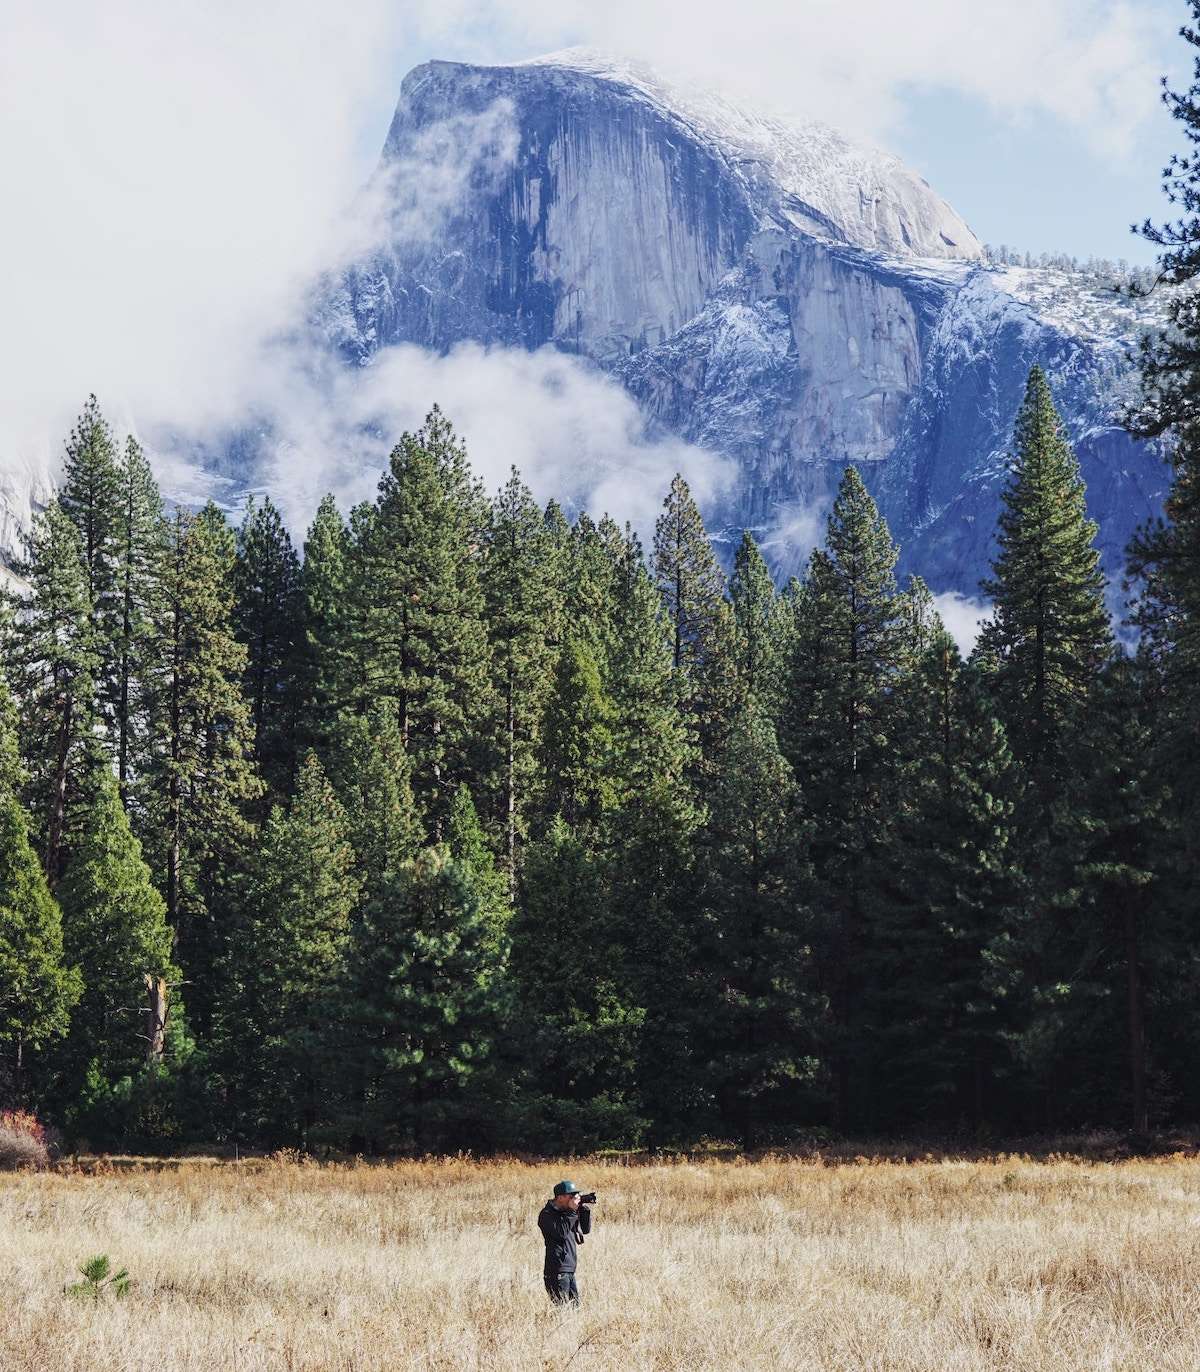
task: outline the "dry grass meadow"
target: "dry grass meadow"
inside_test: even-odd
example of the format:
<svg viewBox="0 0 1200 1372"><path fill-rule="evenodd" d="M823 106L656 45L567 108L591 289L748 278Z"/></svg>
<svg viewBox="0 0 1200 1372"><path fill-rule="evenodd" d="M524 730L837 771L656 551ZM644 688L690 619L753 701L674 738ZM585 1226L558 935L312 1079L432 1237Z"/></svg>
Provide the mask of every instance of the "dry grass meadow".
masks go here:
<svg viewBox="0 0 1200 1372"><path fill-rule="evenodd" d="M1185 1158L1109 1163L1011 1158L900 1163L771 1160L626 1166L613 1162L544 1166L462 1160L337 1168L269 1160L0 1176L0 1367L6 1372L197 1372L254 1370L570 1369L574 1372L659 1369L776 1369L1051 1372L1195 1372L1200 1366L1200 1161ZM553 1310L542 1292L536 1211L563 1170L601 1192L594 1231L581 1254L582 1309ZM78 1264L97 1252L128 1268L135 1284L124 1299L88 1303L62 1293Z"/></svg>

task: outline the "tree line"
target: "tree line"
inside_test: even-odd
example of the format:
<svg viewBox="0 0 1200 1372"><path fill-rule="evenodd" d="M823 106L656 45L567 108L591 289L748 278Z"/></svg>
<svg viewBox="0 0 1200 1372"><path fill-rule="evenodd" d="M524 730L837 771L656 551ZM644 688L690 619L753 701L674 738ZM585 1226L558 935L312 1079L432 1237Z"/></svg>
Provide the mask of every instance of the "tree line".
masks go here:
<svg viewBox="0 0 1200 1372"><path fill-rule="evenodd" d="M36 1107L77 1142L161 1148L193 1139L364 1151L519 1148L542 1152L731 1138L751 1147L815 1134L966 1130L993 1136L1100 1123L1146 1130L1200 1117L1200 940L1194 918L1200 847L1200 294L1200 167L1180 156L1164 174L1179 220L1141 230L1160 246L1170 328L1145 342L1135 432L1169 437L1175 472L1165 512L1129 548L1130 632L1115 637L1081 478L1042 371L1033 369L1018 417L987 595L994 611L964 660L919 578L896 584L897 549L858 471L849 467L805 576L777 589L749 532L724 575L684 481L674 478L648 551L628 528L536 504L517 474L489 497L438 410L394 449L376 497L343 515L327 496L298 550L270 499L249 501L236 531L217 507L165 510L138 442L118 444L93 398L69 438L61 493L34 521L20 590L0 614L0 1101ZM1200 61L1191 88L1163 96L1192 143L1200 139Z"/></svg>
<svg viewBox="0 0 1200 1372"><path fill-rule="evenodd" d="M1149 294L1157 283L1159 275L1157 267L1132 264L1124 258L1114 259L1092 256L1082 259L1075 255L1058 252L1033 253L1002 243L998 245L988 244L983 245L983 259L988 265L1021 267L1028 269L1053 270L1084 278L1098 286L1127 291L1136 295Z"/></svg>
<svg viewBox="0 0 1200 1372"><path fill-rule="evenodd" d="M918 578L896 584L897 548L858 472L849 467L806 575L778 591L749 532L725 577L683 479L673 480L647 557L630 529L536 504L517 473L490 499L439 411L395 447L375 500L342 515L327 496L298 552L273 502L251 498L235 532L217 507L166 512L137 441L118 446L93 397L70 435L60 496L37 518L3 629L4 694L0 717L0 1029L6 1092L96 1146L167 1145L190 1137L363 1150L623 1146L729 1136L751 1146L814 1131L1019 1130L1121 1120L1139 1128L1192 1112L1198 1035L1185 750L1171 728L1182 687L1165 594L1152 579L1142 600L1143 646L1130 655L1114 641L1082 483L1043 374L1035 368L1020 412L989 594L996 610L965 661Z"/></svg>

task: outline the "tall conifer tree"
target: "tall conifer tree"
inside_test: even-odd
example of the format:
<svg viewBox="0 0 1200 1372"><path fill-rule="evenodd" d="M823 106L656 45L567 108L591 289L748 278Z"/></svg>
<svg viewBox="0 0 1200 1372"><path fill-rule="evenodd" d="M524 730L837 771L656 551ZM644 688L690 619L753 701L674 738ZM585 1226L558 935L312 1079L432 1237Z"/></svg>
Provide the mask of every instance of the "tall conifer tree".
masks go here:
<svg viewBox="0 0 1200 1372"><path fill-rule="evenodd" d="M1161 766L1154 733L1161 717L1161 679L1149 652L1115 658L1097 682L1069 759L1060 826L1075 890L1070 893L1069 967L1076 977L1072 998L1062 1009L1071 1085L1085 1099L1124 1099L1128 1126L1142 1136L1149 1131L1154 1069L1168 1060L1165 1052L1181 1019L1178 995L1193 991L1180 953L1188 946L1191 897L1186 871L1190 853L1167 770ZM1048 1036L1036 1013L1031 1018L1031 1032Z"/></svg>
<svg viewBox="0 0 1200 1372"><path fill-rule="evenodd" d="M351 916L360 898L349 821L314 754L309 754L300 766L295 796L286 810L275 806L265 828L251 867L238 936L228 947L218 1028L243 1123L250 1136L308 1143L316 1126L330 1124L330 1076L335 1028L330 1022L336 989L343 977L351 938Z"/></svg>
<svg viewBox="0 0 1200 1372"><path fill-rule="evenodd" d="M224 932L214 927L216 898L231 865L237 865L248 837L247 809L262 792L253 764L253 730L242 688L247 653L233 631L234 537L220 511L211 504L195 516L178 509L169 526L160 575L161 596L150 697L154 750L147 773L147 854L160 879L183 973L196 987L190 1001L203 1028L215 989L212 982Z"/></svg>
<svg viewBox="0 0 1200 1372"><path fill-rule="evenodd" d="M68 964L64 952L61 913L30 840L28 818L17 797L22 776L15 736L16 710L4 677L0 674L0 1098L11 1104L23 1103L30 1055L63 1037L68 1030L71 1012L80 995L79 971Z"/></svg>
<svg viewBox="0 0 1200 1372"><path fill-rule="evenodd" d="M348 715L341 719L329 755L329 775L347 815L348 833L356 855L356 872L365 900L376 899L403 863L415 856L423 841L423 830L412 794L411 770L394 712L385 703L372 706L364 716Z"/></svg>
<svg viewBox="0 0 1200 1372"><path fill-rule="evenodd" d="M107 622L114 612L116 554L119 541L121 482L117 447L94 394L89 399L68 440L59 503L64 513L79 530L89 596L99 621Z"/></svg>
<svg viewBox="0 0 1200 1372"><path fill-rule="evenodd" d="M826 1049L832 1066L836 1126L844 1130L860 1119L870 1093L869 1065L862 1040L862 965L870 939L870 888L867 876L885 841L895 775L894 684L903 654L901 607L893 575L898 553L886 524L854 467L846 469L828 523L826 546L813 552L806 581L791 606L793 625L780 734L783 751L793 768L811 820L810 848L814 871L813 903L824 921L819 933L822 986L832 1009Z"/></svg>
<svg viewBox="0 0 1200 1372"><path fill-rule="evenodd" d="M482 767L478 743L479 727L489 708L489 648L483 614L480 563L483 514L462 447L436 410L417 434L406 434L393 452L388 472L381 482L377 511L363 546L359 586L366 599L361 645L371 693L392 702L413 768L414 791L436 835L442 835L458 783L475 782Z"/></svg>
<svg viewBox="0 0 1200 1372"><path fill-rule="evenodd" d="M899 793L895 820L884 854L871 873L879 886L869 968L868 1018L880 1068L876 1118L888 1129L969 1118L977 1129L995 1121L997 1081L1007 1065L1002 1039L1015 1025L1001 1013L1008 986L996 967L1005 967L1026 906L1016 819L1024 782L976 669L966 667L949 635L935 630L931 643L899 689Z"/></svg>
<svg viewBox="0 0 1200 1372"><path fill-rule="evenodd" d="M351 642L349 623L350 599L350 541L348 529L331 494L321 500L307 535L300 574L303 638L300 672L303 707L301 730L319 753L325 751L340 713L348 704Z"/></svg>
<svg viewBox="0 0 1200 1372"><path fill-rule="evenodd" d="M473 1078L488 1058L497 1028L493 934L477 885L477 875L441 846L424 850L403 866L356 930L348 977L346 1026L353 1034L363 1069L361 1093L350 1108L350 1127L373 1148L408 1147L420 1150L443 1147L453 1139L457 1121L470 1107L469 1089Z"/></svg>
<svg viewBox="0 0 1200 1372"><path fill-rule="evenodd" d="M822 1009L811 955L812 937L806 825L792 769L780 753L771 721L756 696L750 695L736 710L717 761L707 823L701 835L702 901L708 920L702 947L708 975L706 1015L699 1031L705 1044L705 1070L722 1121L748 1147L757 1147L772 1128L786 1131L813 1092Z"/></svg>
<svg viewBox="0 0 1200 1372"><path fill-rule="evenodd" d="M981 650L996 663L995 687L1002 717L1018 758L1036 772L1051 765L1053 754L1114 646L1104 599L1105 582L1094 543L1097 527L1086 515L1084 488L1077 460L1067 441L1043 370L1032 368L1014 432L1015 451L1011 478L1004 492L993 577L982 585L996 607L981 636Z"/></svg>
<svg viewBox="0 0 1200 1372"><path fill-rule="evenodd" d="M147 697L155 617L158 611L158 576L162 563L166 533L159 491L149 464L138 442L130 435L118 467L118 515L115 544L115 641L112 659L110 702L118 780L123 800L130 799L133 773L146 767L149 743L147 735Z"/></svg>
<svg viewBox="0 0 1200 1372"><path fill-rule="evenodd" d="M492 694L496 704L496 756L498 808L506 866L511 886L515 889L519 846L528 833L528 815L534 800L537 747L555 654L546 631L555 616L553 548L544 518L514 469L509 480L494 501L483 578L488 628L491 639Z"/></svg>
<svg viewBox="0 0 1200 1372"><path fill-rule="evenodd" d="M560 817L571 827L595 830L613 799L610 769L613 706L590 648L584 642L569 640L560 653L546 709L540 749L542 788L539 804L543 832L554 819Z"/></svg>
<svg viewBox="0 0 1200 1372"><path fill-rule="evenodd" d="M731 656L741 698L754 698L771 716L776 712L781 682L781 655L785 636L782 612L771 575L752 534L745 530L736 554L729 589L733 623L734 643Z"/></svg>
<svg viewBox="0 0 1200 1372"><path fill-rule="evenodd" d="M300 658L303 637L300 564L280 513L268 496L258 505L252 496L247 503L236 543L234 624L238 638L247 652L243 688L254 732L254 756L265 780L277 796L290 791L294 773Z"/></svg>
<svg viewBox="0 0 1200 1372"><path fill-rule="evenodd" d="M697 678L707 655L711 653L724 595L724 580L715 558L698 508L682 475L675 474L656 526L654 545L654 573L667 614L675 669Z"/></svg>
<svg viewBox="0 0 1200 1372"><path fill-rule="evenodd" d="M1136 597L1134 618L1144 647L1152 653L1163 680L1162 709L1157 722L1155 748L1159 769L1173 783L1174 803L1184 823L1194 829L1200 805L1200 301L1193 287L1200 272L1200 158L1195 153L1200 136L1200 2L1191 0L1191 21L1179 31L1191 49L1192 79L1186 89L1173 90L1164 83L1163 99L1191 148L1172 155L1163 172L1163 190L1177 218L1157 225L1147 218L1138 231L1157 247L1160 285L1176 287L1164 299L1167 326L1145 337L1142 344L1140 401L1126 417L1138 435L1161 440L1168 448L1174 475L1162 518L1141 528L1130 546L1130 572ZM1200 865L1192 863L1190 881L1194 881Z"/></svg>
<svg viewBox="0 0 1200 1372"><path fill-rule="evenodd" d="M79 783L94 763L97 679L100 663L81 536L55 500L35 518L22 573L31 590L16 627L14 677L24 713L22 741L29 778L29 795L42 861L52 890L58 884L69 852L69 818Z"/></svg>
<svg viewBox="0 0 1200 1372"><path fill-rule="evenodd" d="M521 1091L512 1140L517 1147L574 1151L597 1146L626 1146L642 1142L647 1121L641 1110L638 1071L643 1055L641 1036L646 1014L629 983L626 961L629 955L609 917L606 865L593 840L576 835L562 819L555 819L544 837L531 843L523 870L521 896L512 924L512 971L517 1015L504 1046Z"/></svg>
<svg viewBox="0 0 1200 1372"><path fill-rule="evenodd" d="M93 768L80 801L70 859L60 888L65 956L81 970L83 991L62 1056L67 1081L78 1091L90 1067L109 1083L129 1074L161 1052L166 1006L164 984L171 976L171 934L165 919L165 903L153 883L138 841L132 834L114 779L105 764Z"/></svg>

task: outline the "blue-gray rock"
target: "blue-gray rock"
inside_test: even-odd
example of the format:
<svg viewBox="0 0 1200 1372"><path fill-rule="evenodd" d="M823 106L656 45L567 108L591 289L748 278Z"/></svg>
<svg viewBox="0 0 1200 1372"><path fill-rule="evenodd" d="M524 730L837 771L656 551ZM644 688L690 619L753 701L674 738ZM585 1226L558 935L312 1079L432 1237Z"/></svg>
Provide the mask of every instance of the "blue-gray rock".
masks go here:
<svg viewBox="0 0 1200 1372"><path fill-rule="evenodd" d="M385 199L384 244L329 287L315 313L328 339L350 364L367 364L380 349L404 341L443 351L462 341L570 350L609 372L637 399L653 424L734 459L739 478L720 506L705 513L718 537L754 527L780 574L796 571L845 464L861 467L903 549L902 570L921 572L935 589L973 595L987 570L1014 417L1031 364L1042 363L1081 459L1107 570L1117 578L1132 528L1160 507L1168 478L1160 451L1130 439L1117 422L1139 334L1157 323L1155 302L1132 301L1095 279L1070 272L989 266L973 233L924 181L888 154L859 147L828 128L755 116L722 99L675 90L646 72L575 50L526 64L495 68L431 61L405 78L374 190Z"/></svg>

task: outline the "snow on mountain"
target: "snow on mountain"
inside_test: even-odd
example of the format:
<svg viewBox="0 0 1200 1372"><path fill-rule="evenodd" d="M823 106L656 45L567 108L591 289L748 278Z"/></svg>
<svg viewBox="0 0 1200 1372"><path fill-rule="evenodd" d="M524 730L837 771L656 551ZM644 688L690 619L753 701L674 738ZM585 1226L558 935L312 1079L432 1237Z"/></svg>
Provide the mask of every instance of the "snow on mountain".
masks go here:
<svg viewBox="0 0 1200 1372"><path fill-rule="evenodd" d="M570 50L506 68L429 62L405 78L381 167L403 165L434 132L502 108L511 122L511 159L500 165L490 144L455 151L460 164L477 157L488 174L466 179L462 197L426 240L391 238L342 277L323 305L330 337L348 360L362 364L393 343L412 342L444 352L463 341L570 350L622 382L655 428L734 459L739 480L708 517L717 536L733 540L744 526L758 531L778 572L796 571L846 462L859 464L904 548L902 568L925 572L936 590L973 595L987 568L1012 425L1030 365L1044 365L1087 474L1109 573L1118 572L1124 543L1136 523L1159 508L1168 477L1159 450L1135 442L1118 427L1119 402L1129 391L1138 334L1162 323L1161 301L1131 300L1089 277L1060 271L988 266L976 235L927 184L892 155L859 145L820 124L757 114L725 98L672 85L647 70L588 51Z"/></svg>
<svg viewBox="0 0 1200 1372"><path fill-rule="evenodd" d="M891 153L852 140L819 121L774 117L745 108L721 94L671 82L649 68L580 46L533 59L522 66L556 69L601 80L633 99L641 98L690 137L707 146L744 190L758 214L760 228L787 227L865 248L924 256L974 259L982 256L982 246L962 219L922 179Z"/></svg>

